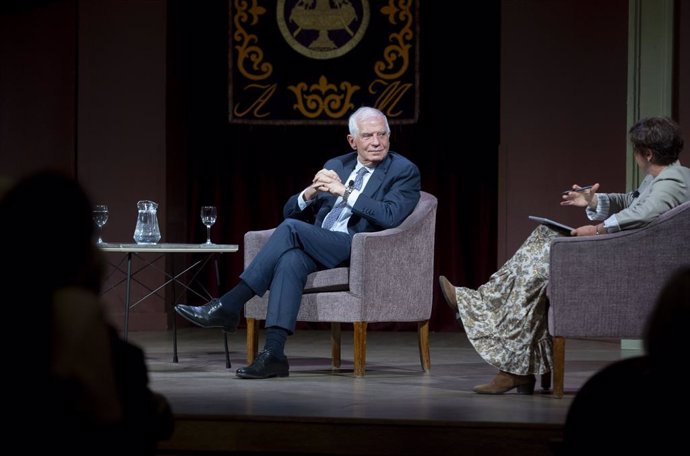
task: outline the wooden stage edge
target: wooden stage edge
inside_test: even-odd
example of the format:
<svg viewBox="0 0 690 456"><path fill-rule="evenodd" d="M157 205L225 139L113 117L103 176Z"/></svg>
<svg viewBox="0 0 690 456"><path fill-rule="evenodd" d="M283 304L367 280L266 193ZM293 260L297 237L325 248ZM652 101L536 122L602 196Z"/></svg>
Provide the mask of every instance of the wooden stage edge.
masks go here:
<svg viewBox="0 0 690 456"><path fill-rule="evenodd" d="M184 415L176 417L176 430L171 440L160 443L158 455L206 455L210 454L263 455L289 455L298 454L321 455L446 455L453 454L521 455L553 455L562 437L562 426L553 424L493 423L434 421L326 418L238 416L197 416Z"/></svg>

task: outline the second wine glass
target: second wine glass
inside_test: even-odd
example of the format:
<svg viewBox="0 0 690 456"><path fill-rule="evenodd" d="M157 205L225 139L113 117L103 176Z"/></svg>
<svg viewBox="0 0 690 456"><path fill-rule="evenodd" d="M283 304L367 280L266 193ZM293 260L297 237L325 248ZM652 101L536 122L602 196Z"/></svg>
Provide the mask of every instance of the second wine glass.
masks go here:
<svg viewBox="0 0 690 456"><path fill-rule="evenodd" d="M217 214L217 210L215 206L201 206L201 218L202 222L207 228L207 239L206 244L212 244L210 236L210 230L212 225L216 222Z"/></svg>

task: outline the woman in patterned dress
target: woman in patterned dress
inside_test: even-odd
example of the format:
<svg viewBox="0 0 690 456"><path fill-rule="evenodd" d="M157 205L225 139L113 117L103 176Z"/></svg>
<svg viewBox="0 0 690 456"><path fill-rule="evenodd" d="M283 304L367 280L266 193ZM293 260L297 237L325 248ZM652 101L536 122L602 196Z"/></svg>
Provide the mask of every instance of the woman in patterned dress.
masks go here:
<svg viewBox="0 0 690 456"><path fill-rule="evenodd" d="M533 394L536 375L550 372L552 367L552 340L548 332L546 314L546 288L549 276L549 253L551 240L559 234L540 224L532 233L512 257L477 290L455 286L442 275L439 280L444 297L463 325L470 341L485 361L500 370L491 382L474 387L474 391L481 394L502 394L514 388L521 394ZM677 160L684 143L678 125L669 118L653 117L640 120L628 131L635 160L642 174L647 174L637 191L626 193L597 193L599 183L586 190L574 184L573 189L563 195L561 205L585 208L588 218L599 223L579 227L570 234L576 236L597 235L642 227L666 211L690 199L690 171Z"/></svg>

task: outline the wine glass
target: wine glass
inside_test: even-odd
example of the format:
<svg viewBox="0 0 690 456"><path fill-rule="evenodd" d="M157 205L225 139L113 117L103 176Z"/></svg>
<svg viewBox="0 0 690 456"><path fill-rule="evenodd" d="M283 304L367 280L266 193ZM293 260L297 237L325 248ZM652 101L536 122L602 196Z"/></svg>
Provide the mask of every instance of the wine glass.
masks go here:
<svg viewBox="0 0 690 456"><path fill-rule="evenodd" d="M201 206L201 218L202 222L207 228L207 239L206 244L212 244L210 237L210 230L212 225L216 222L217 214L217 210L215 206Z"/></svg>
<svg viewBox="0 0 690 456"><path fill-rule="evenodd" d="M102 228L106 223L108 219L109 214L107 205L95 205L93 211L93 218L98 228L98 237L97 244L103 244L102 235Z"/></svg>

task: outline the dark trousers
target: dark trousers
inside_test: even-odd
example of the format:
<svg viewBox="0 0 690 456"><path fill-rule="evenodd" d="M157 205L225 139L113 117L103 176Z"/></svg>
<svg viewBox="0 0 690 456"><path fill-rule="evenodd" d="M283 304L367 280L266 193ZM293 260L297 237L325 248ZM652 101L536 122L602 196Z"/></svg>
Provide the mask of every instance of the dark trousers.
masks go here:
<svg viewBox="0 0 690 456"><path fill-rule="evenodd" d="M266 327L279 326L293 333L307 275L319 269L332 268L349 259L352 239L348 233L330 231L305 222L293 219L286 219L276 229L267 242L240 277L260 297L270 288L266 321Z"/></svg>

